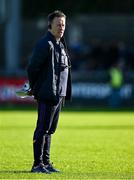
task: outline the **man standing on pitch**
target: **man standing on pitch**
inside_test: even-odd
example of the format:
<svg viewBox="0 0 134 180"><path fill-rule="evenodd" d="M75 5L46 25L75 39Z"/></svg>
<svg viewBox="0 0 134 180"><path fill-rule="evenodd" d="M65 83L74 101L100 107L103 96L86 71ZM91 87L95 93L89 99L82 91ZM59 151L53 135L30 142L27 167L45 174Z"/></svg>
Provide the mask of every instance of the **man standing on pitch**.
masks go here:
<svg viewBox="0 0 134 180"><path fill-rule="evenodd" d="M60 112L62 104L64 103L64 99L71 100L71 68L70 70L71 65L68 54L66 44L63 37L65 29L66 17L64 13L60 11L55 11L48 15L48 31L46 35L40 39L34 49L27 69L29 82L32 94L37 101L38 105L38 116L36 128L34 132L33 140L34 162L32 167L31 172L40 172L44 173L59 172L58 170L54 168L50 161L50 152L51 136L56 130Z"/></svg>

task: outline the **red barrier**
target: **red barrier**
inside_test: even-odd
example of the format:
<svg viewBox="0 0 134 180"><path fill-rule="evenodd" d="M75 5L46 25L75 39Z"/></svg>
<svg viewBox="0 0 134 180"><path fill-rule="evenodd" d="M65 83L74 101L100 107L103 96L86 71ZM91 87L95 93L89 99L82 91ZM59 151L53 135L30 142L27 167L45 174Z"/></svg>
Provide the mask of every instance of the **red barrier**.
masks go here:
<svg viewBox="0 0 134 180"><path fill-rule="evenodd" d="M22 88L23 84L28 81L27 80L26 78L0 78L0 103L3 102L7 102L20 103L18 102L23 103L32 103L34 101L33 97L31 97L21 98L16 95L16 91L21 88Z"/></svg>

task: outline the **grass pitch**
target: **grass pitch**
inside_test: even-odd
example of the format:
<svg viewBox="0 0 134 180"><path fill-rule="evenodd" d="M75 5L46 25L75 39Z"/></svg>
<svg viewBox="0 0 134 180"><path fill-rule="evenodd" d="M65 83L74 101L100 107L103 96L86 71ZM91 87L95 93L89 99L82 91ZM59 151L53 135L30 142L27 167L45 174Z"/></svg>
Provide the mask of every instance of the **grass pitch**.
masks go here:
<svg viewBox="0 0 134 180"><path fill-rule="evenodd" d="M134 112L62 112L60 117L58 129L52 138L51 159L54 163L57 169L61 170L62 174L56 174L54 173L50 175L42 174L36 174L30 173L33 159L32 148L32 139L33 133L36 123L36 119L37 115L35 111L0 111L0 179L134 179Z"/></svg>

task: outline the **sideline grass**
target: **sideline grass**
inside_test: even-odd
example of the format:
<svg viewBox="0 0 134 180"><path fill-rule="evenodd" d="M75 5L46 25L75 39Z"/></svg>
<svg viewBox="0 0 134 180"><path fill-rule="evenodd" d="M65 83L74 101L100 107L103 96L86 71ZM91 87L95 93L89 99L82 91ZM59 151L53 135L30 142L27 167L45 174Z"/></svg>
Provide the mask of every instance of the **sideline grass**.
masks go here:
<svg viewBox="0 0 134 180"><path fill-rule="evenodd" d="M61 113L58 130L53 137L51 153L51 158L57 168L61 170L63 174L53 174L49 175L43 174L33 174L29 172L32 164L32 136L36 122L36 111L0 111L0 179L134 179L134 112L63 112Z"/></svg>

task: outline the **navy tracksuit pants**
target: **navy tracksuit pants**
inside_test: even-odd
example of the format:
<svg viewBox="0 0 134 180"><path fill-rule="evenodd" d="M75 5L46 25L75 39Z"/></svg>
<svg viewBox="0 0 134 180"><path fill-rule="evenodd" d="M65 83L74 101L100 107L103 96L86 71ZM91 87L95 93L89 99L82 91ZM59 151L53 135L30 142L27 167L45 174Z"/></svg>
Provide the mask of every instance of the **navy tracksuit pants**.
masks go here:
<svg viewBox="0 0 134 180"><path fill-rule="evenodd" d="M56 105L52 105L42 102L38 102L38 115L37 124L34 132L33 141L34 160L34 166L38 165L40 163L48 164L50 161L50 153L51 137L51 133L52 135L55 131L57 127L59 116L60 111L61 109L63 97L61 97Z"/></svg>

